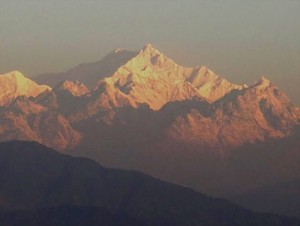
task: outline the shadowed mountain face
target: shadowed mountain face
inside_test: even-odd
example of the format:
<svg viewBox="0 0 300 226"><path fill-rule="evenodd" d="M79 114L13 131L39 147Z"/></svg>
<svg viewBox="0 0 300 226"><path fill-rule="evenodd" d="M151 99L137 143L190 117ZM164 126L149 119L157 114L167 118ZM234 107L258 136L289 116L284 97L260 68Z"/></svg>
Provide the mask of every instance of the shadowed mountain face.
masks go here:
<svg viewBox="0 0 300 226"><path fill-rule="evenodd" d="M75 67L65 72L57 73L49 73L40 75L34 78L35 81L40 84L46 84L52 87L57 85L66 80L78 80L82 82L87 85L90 89L94 88L98 80L105 77L109 76L115 72L120 66L124 64L138 53L134 52L120 49L117 49L103 58L103 59L97 62L82 64Z"/></svg>
<svg viewBox="0 0 300 226"><path fill-rule="evenodd" d="M62 150L74 147L78 144L81 139L80 133L74 130L64 116L55 110L51 110L33 102L29 99L25 97L17 97L9 106L1 107L0 110L0 118L1 126L0 135L0 141L4 141L13 139L22 140L33 140L58 149Z"/></svg>
<svg viewBox="0 0 300 226"><path fill-rule="evenodd" d="M241 208L223 200L211 198L200 194L190 189L166 183L148 176L135 172L103 168L93 161L81 158L74 158L63 155L36 143L22 142L0 143L0 206L5 212L0 217L8 225L21 225L17 222L33 222L29 225L36 225L43 220L47 221L49 225L70 225L72 221L78 218L78 225L86 225L90 221L92 226L96 223L107 222L110 226L124 218L123 225L129 225L131 221L135 226L139 222L143 225L221 225L265 225L282 225L286 226L300 224L297 220L252 212ZM30 211L12 211L18 209L27 209Z"/></svg>
<svg viewBox="0 0 300 226"><path fill-rule="evenodd" d="M300 111L278 87L264 77L249 86L232 84L205 67L188 68L179 65L150 45L146 45L143 49L131 55L124 51L117 51L107 56L101 65L110 65L111 70L106 73L99 72L99 77L87 73L78 77L78 81L64 81L37 96L19 97L0 109L0 140L5 141L18 139L36 141L69 154L91 158L106 166L139 170L164 180L191 187L205 193L226 197L246 192L258 188L299 178L300 174L300 135L299 131L300 121ZM89 89L82 83L83 79L99 79L94 89ZM95 65L86 64L84 67L93 69ZM118 58L124 53L127 57L122 58Z"/></svg>

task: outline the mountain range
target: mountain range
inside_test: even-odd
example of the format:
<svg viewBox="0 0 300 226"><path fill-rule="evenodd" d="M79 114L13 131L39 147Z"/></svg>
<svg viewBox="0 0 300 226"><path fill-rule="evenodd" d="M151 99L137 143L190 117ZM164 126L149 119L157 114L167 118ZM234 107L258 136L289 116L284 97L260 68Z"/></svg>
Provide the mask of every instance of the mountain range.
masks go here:
<svg viewBox="0 0 300 226"><path fill-rule="evenodd" d="M149 44L137 52L119 49L109 54L98 62L80 65L63 73L42 75L33 79L38 83L52 85L52 87L39 85L17 72L0 75L0 79L5 78L1 84L6 87L5 95L0 94L0 141L19 140L35 141L67 154L91 158L105 166L138 170L164 180L190 187L207 194L224 197L236 197L266 186L288 182L300 178L300 111L279 88L264 76L252 84L232 84L203 65L193 68L180 66ZM25 82L10 82L16 74Z"/></svg>
<svg viewBox="0 0 300 226"><path fill-rule="evenodd" d="M196 192L190 189L167 183L137 172L105 168L90 160L82 158L75 158L57 153L53 150L33 142L5 142L0 144L0 177L1 181L0 188L0 220L2 226L32 225L49 225L53 226L68 225L105 225L109 226L118 225L167 226L171 225L178 226L192 225L219 226L242 226L246 225L295 226L300 224L299 220L268 214L257 213L241 208L224 200L209 197Z"/></svg>

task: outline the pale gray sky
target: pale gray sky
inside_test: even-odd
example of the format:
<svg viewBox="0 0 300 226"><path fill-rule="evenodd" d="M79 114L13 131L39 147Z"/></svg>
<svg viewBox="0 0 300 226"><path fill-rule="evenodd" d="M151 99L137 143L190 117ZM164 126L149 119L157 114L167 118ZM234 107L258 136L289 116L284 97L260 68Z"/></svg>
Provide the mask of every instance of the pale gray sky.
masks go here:
<svg viewBox="0 0 300 226"><path fill-rule="evenodd" d="M300 104L300 92L298 88L300 83L300 0L180 0L53 0L49 1L33 0L0 0L0 73L18 69L31 77L41 73L63 71L80 63L97 61L114 49L121 47L132 50L138 50L145 44L150 42L157 48L180 64L187 66L206 65L218 74L234 82L249 82L265 75L286 91L293 100Z"/></svg>

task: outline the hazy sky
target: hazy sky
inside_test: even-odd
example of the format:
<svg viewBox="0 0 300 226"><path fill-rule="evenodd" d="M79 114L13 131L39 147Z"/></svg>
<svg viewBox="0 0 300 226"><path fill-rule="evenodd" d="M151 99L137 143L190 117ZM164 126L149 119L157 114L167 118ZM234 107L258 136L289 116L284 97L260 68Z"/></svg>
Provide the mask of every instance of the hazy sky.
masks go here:
<svg viewBox="0 0 300 226"><path fill-rule="evenodd" d="M247 82L254 81L262 75L265 75L286 91L293 100L300 104L300 92L298 88L300 84L300 0L157 0L53 0L49 1L35 0L0 0L0 73L18 69L31 77L41 73L63 71L80 63L97 61L109 52L119 47L132 50L138 50L147 43L151 43L162 52L174 59L177 63L188 66L205 65L224 77L234 82Z"/></svg>

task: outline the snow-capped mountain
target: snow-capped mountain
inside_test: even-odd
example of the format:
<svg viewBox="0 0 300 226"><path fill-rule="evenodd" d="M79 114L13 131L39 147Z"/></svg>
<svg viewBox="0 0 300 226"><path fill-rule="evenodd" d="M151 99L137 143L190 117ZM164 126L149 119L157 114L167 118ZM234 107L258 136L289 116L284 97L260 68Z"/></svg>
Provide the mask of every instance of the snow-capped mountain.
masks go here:
<svg viewBox="0 0 300 226"><path fill-rule="evenodd" d="M174 61L158 51L157 49L153 48L151 44L147 44L139 53L125 64L118 68L115 73L101 81L95 89L106 90L94 93L100 94L99 99L99 104L103 103L103 107L114 107L112 106L107 106L107 98L110 97L113 105L120 106L125 102L135 107L139 104L148 104L152 110L158 110L169 102L194 99L202 99L209 102L213 102L233 90L238 89L242 89L244 86L232 84L214 73L206 67L200 67L190 68L177 65Z"/></svg>
<svg viewBox="0 0 300 226"><path fill-rule="evenodd" d="M116 50L97 63L85 64L85 68L75 81L60 82L50 90L28 98L18 98L12 102L8 100L5 107L0 108L0 132L2 141L18 139L33 140L72 154L90 157L107 166L135 169L154 175L162 179L185 185L210 194L225 195L242 192L272 183L277 183L300 176L299 163L300 159L299 146L300 111L279 88L265 77L252 84L240 85L231 83L204 66L200 66L193 68L180 66L149 44L136 53L123 50ZM91 65L91 71L98 68L98 73L84 74L84 70L88 71ZM121 52L127 55L121 60L116 60ZM102 62L107 62L110 70L103 71L106 64ZM88 88L84 84L84 80L89 81ZM66 74L62 73L60 79L65 78ZM56 82L58 75L52 75Z"/></svg>
<svg viewBox="0 0 300 226"><path fill-rule="evenodd" d="M51 88L45 85L39 85L37 84L33 81L25 77L21 72L17 71L13 71L2 75L0 75L0 106L8 104L12 101L18 96L35 97L44 92L48 90L48 91L52 89Z"/></svg>

